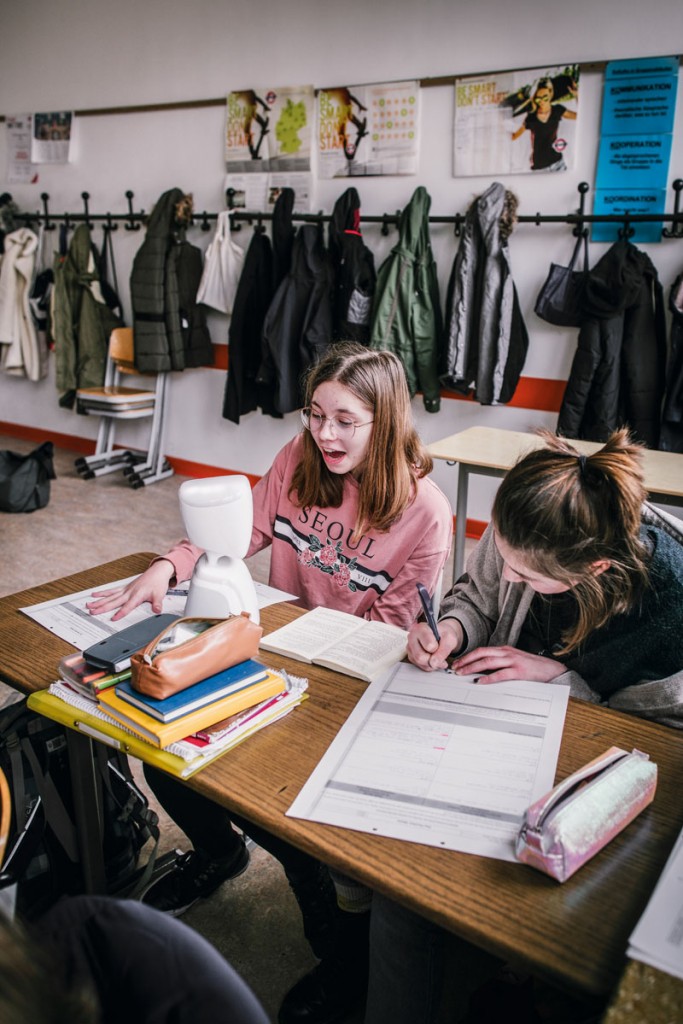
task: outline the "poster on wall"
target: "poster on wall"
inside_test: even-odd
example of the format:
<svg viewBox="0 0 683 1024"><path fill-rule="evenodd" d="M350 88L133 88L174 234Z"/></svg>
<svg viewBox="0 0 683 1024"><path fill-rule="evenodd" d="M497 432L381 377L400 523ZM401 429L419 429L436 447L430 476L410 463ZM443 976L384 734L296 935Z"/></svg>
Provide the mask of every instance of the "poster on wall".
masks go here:
<svg viewBox="0 0 683 1024"><path fill-rule="evenodd" d="M663 57L608 62L606 69L595 189L594 214L650 214L664 212L672 141L679 68L678 58ZM633 223L631 241L661 242L663 222ZM594 241L616 241L622 226L618 223L593 224L591 236Z"/></svg>
<svg viewBox="0 0 683 1024"><path fill-rule="evenodd" d="M455 78L454 145L453 176L497 175L564 171L573 168L576 144L580 66L574 65Z"/></svg>
<svg viewBox="0 0 683 1024"><path fill-rule="evenodd" d="M31 162L31 147L33 118L31 114L22 115L8 115L6 119L7 146L8 154L7 179L9 183L37 183L39 179L38 167Z"/></svg>
<svg viewBox="0 0 683 1024"><path fill-rule="evenodd" d="M70 159L74 117L72 112L61 111L57 112L36 113L32 114L33 126L31 141L31 151L30 158L32 163L61 164L68 163Z"/></svg>
<svg viewBox="0 0 683 1024"><path fill-rule="evenodd" d="M229 93L226 102L225 154L227 176L226 187L231 193L234 206L264 212L273 206L278 188L291 187L295 193L297 211L309 211L311 199L311 163L315 100L314 86L244 89Z"/></svg>
<svg viewBox="0 0 683 1024"><path fill-rule="evenodd" d="M414 175L418 172L420 104L420 90L418 81L342 87L318 90L318 173L320 178L327 179L361 176L394 175Z"/></svg>

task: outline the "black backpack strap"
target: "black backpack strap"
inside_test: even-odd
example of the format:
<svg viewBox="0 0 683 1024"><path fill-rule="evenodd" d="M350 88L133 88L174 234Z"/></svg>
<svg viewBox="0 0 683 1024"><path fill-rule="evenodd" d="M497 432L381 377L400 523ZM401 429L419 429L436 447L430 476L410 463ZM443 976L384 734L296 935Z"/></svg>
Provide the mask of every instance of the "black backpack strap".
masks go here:
<svg viewBox="0 0 683 1024"><path fill-rule="evenodd" d="M29 738L25 737L21 742L21 747L31 766L39 793L43 803L47 820L70 860L74 863L79 863L79 853L75 827L61 797L48 771L44 774Z"/></svg>
<svg viewBox="0 0 683 1024"><path fill-rule="evenodd" d="M144 869L132 891L126 894L130 898L134 898L142 892L151 879L155 866L160 838L159 820L156 812L149 807L147 798L134 781L126 756L117 752L112 753L100 744L94 744L100 773L103 783L113 800L120 805L120 799L114 792L111 779L113 773L128 789L128 798L121 808L119 817L122 822L132 821L141 839L140 846L144 845L151 837L154 841L154 845Z"/></svg>

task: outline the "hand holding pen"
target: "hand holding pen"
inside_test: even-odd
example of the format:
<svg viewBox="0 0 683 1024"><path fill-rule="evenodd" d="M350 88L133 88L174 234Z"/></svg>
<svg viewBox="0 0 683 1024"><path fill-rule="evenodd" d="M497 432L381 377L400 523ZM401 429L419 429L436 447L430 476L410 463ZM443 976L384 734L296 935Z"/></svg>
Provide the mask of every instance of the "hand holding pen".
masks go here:
<svg viewBox="0 0 683 1024"><path fill-rule="evenodd" d="M426 620L438 644L442 641L439 632L434 614L431 598L427 590L423 584L418 582L416 585L422 605Z"/></svg>
<svg viewBox="0 0 683 1024"><path fill-rule="evenodd" d="M422 583L416 584L424 612L426 621L415 623L409 631L407 653L410 661L425 671L442 670L448 668L447 657L455 650L461 647L463 640L462 628L456 619L445 618L437 625L429 593Z"/></svg>

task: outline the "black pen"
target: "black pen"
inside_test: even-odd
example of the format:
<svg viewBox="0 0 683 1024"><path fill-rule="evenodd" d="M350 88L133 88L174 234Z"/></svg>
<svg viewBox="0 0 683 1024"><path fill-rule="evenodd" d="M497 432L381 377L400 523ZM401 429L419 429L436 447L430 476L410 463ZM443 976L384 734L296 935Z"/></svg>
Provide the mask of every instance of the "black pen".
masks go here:
<svg viewBox="0 0 683 1024"><path fill-rule="evenodd" d="M421 583L417 583L416 585L427 622L437 642L439 644L441 640L434 614L430 596L425 586Z"/></svg>

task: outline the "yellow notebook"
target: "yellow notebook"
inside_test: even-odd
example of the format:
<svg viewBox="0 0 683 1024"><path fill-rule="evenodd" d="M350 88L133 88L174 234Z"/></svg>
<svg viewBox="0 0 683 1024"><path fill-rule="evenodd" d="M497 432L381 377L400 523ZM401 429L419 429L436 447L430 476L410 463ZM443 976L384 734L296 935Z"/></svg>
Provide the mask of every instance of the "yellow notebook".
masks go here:
<svg viewBox="0 0 683 1024"><path fill-rule="evenodd" d="M180 778L188 777L207 762L199 762L195 765L177 755L153 746L138 736L123 728L89 713L82 707L71 705L45 689L31 693L28 698L28 706L37 713L135 757Z"/></svg>
<svg viewBox="0 0 683 1024"><path fill-rule="evenodd" d="M98 695L98 703L105 712L154 746L164 749L177 740L182 739L225 718L255 705L286 690L286 682L283 677L269 671L266 678L195 711L168 722L161 722L118 697L114 692L106 691Z"/></svg>

